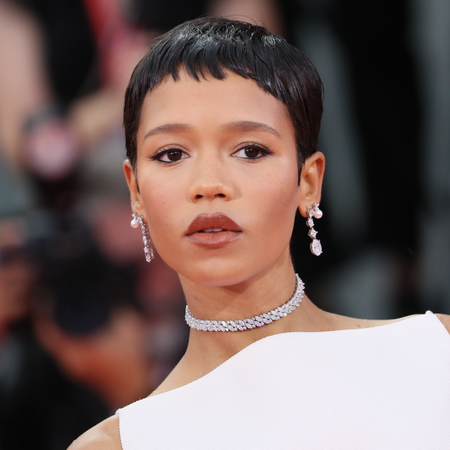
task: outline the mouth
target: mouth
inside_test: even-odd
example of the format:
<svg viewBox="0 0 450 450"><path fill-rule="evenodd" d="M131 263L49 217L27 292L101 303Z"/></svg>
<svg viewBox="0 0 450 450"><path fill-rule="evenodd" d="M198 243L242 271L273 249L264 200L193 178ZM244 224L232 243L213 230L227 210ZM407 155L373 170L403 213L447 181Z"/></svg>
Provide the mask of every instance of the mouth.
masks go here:
<svg viewBox="0 0 450 450"><path fill-rule="evenodd" d="M242 230L232 219L221 213L211 215L203 214L196 217L187 230L185 234L190 240L199 245L207 247L219 247L231 242L238 238L241 234Z"/></svg>
<svg viewBox="0 0 450 450"><path fill-rule="evenodd" d="M209 228L207 229L197 231L200 233L216 233L224 231L229 231L221 228Z"/></svg>

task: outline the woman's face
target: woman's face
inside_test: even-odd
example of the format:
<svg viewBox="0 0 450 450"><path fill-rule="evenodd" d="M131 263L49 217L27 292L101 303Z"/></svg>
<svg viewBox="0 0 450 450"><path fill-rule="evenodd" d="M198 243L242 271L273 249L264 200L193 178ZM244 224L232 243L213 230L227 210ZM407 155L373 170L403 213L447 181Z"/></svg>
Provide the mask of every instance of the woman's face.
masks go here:
<svg viewBox="0 0 450 450"><path fill-rule="evenodd" d="M133 172L127 165L125 169L131 192L133 210L146 217L153 244L163 259L183 277L206 286L229 285L237 284L272 268L290 264L289 245L300 194L295 136L293 127L284 104L259 88L255 82L228 71L226 80L206 79L199 82L181 72L179 82L169 78L147 96L143 105L137 137L137 191Z"/></svg>

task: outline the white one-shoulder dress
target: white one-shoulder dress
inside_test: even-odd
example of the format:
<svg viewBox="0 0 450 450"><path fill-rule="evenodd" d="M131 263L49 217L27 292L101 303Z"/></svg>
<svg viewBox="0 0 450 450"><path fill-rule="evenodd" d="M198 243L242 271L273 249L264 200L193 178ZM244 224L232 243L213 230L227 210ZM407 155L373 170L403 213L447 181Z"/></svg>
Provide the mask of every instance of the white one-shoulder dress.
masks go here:
<svg viewBox="0 0 450 450"><path fill-rule="evenodd" d="M138 401L118 411L122 450L240 449L271 450L382 450L394 449L417 450L450 450L450 335L436 316L429 313L373 328L327 332L298 332L279 334L262 339L247 347L205 376L183 387Z"/></svg>

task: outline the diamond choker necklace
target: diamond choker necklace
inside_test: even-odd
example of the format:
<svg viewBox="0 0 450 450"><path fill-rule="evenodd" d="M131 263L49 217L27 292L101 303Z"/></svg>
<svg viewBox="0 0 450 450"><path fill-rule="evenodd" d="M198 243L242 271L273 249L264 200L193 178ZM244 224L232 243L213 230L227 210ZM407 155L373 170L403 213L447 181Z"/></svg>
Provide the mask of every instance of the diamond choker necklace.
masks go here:
<svg viewBox="0 0 450 450"><path fill-rule="evenodd" d="M204 320L196 318L192 315L188 306L186 304L185 317L186 323L192 328L201 331L244 331L269 324L293 312L300 304L304 295L304 284L296 273L296 289L292 297L284 304L266 313L250 318L239 320L230 320L226 321L214 320Z"/></svg>

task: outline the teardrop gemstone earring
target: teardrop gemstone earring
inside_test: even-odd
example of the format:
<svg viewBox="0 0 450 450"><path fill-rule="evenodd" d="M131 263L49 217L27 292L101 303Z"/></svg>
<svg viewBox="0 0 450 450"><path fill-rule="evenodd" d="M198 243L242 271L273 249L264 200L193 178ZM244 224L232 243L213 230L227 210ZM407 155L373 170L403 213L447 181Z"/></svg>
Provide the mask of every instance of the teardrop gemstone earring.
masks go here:
<svg viewBox="0 0 450 450"><path fill-rule="evenodd" d="M310 247L311 253L317 256L322 255L322 248L320 240L316 239L317 231L313 228L314 224L313 217L319 219L323 216L323 212L319 208L319 204L314 203L307 211L308 217L306 221L307 226L310 228L308 235L312 240Z"/></svg>
<svg viewBox="0 0 450 450"><path fill-rule="evenodd" d="M144 217L136 213L132 213L133 218L130 224L132 228L138 228L140 224L143 237L142 239L144 244L144 252L146 261L149 263L154 259L154 251L151 245L151 240L149 234L149 229L147 223L145 223Z"/></svg>

